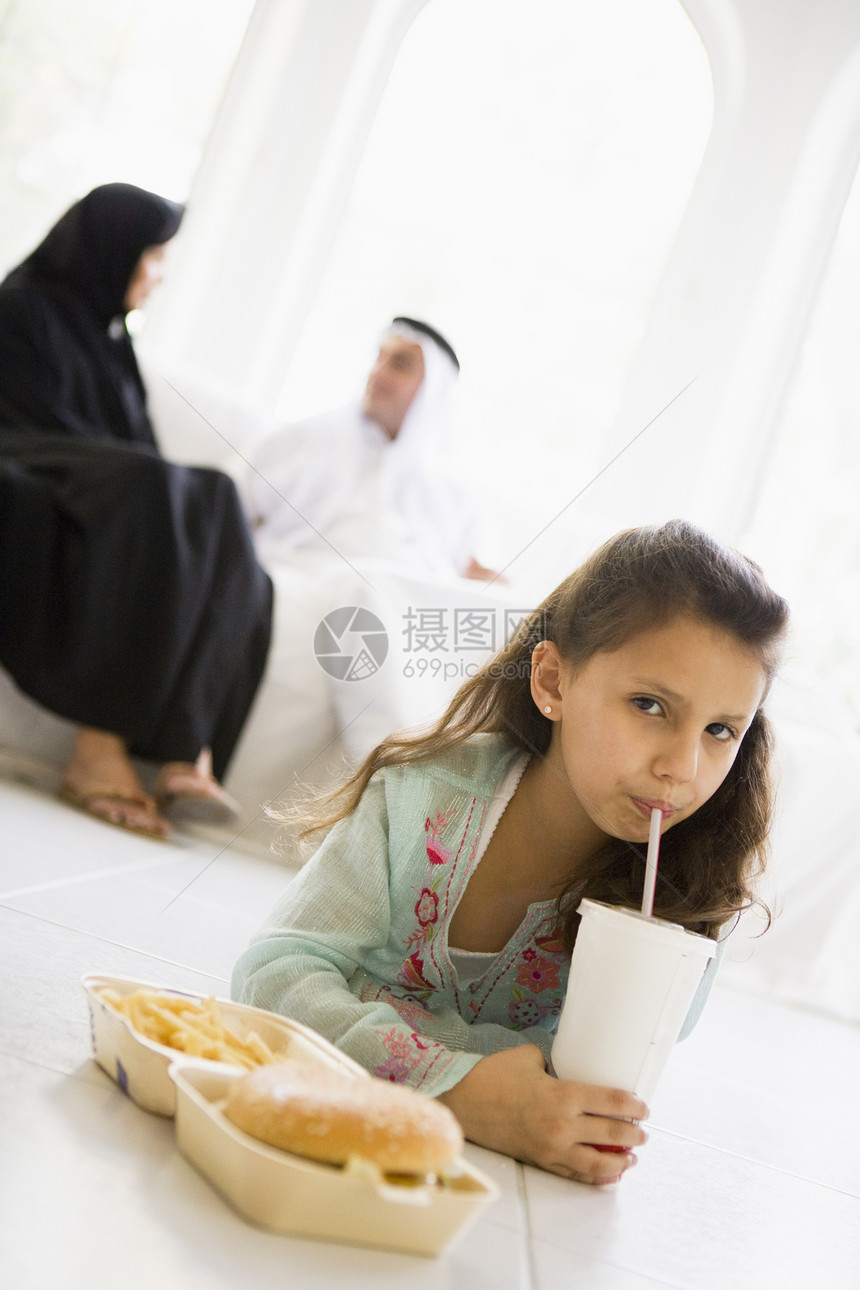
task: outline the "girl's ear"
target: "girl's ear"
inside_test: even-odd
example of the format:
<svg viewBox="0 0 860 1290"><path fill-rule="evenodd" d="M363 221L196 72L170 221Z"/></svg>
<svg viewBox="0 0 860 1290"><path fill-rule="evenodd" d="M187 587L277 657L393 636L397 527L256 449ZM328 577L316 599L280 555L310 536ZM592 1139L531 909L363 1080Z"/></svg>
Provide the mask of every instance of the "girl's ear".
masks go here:
<svg viewBox="0 0 860 1290"><path fill-rule="evenodd" d="M555 644L550 641L542 641L537 644L532 653L530 686L532 697L540 712L552 721L561 720L561 679L562 659Z"/></svg>

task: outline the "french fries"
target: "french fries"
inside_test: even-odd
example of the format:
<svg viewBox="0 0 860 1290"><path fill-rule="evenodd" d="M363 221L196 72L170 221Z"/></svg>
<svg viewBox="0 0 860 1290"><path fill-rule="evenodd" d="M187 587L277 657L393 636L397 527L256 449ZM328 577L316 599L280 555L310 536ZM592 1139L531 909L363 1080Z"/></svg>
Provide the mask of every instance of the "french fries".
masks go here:
<svg viewBox="0 0 860 1290"><path fill-rule="evenodd" d="M186 998L141 988L124 997L109 986L98 990L98 997L128 1020L134 1029L146 1038L190 1055L228 1063L248 1069L283 1060L283 1055L275 1055L267 1044L253 1031L241 1039L223 1024L217 1000L211 996L200 1004Z"/></svg>

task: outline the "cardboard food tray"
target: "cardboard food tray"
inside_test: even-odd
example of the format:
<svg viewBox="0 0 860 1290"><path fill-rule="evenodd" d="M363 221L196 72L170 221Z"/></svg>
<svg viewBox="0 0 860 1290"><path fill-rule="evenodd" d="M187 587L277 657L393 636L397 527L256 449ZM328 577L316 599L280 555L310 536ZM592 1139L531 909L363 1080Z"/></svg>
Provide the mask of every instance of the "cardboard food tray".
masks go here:
<svg viewBox="0 0 860 1290"><path fill-rule="evenodd" d="M137 1105L148 1111L167 1116L175 1115L176 1087L168 1073L169 1067L181 1054L175 1049L149 1039L136 1030L129 1021L98 996L99 989L109 987L123 997L143 988L198 1003L203 1002L207 996L166 988L149 982L92 974L82 980L89 1008L91 1045L94 1059ZM254 1030L276 1055L298 1057L308 1063L344 1070L363 1078L370 1078L365 1070L305 1026L272 1013L218 998L223 1023L241 1038ZM207 1066L225 1068L224 1063L195 1059Z"/></svg>
<svg viewBox="0 0 860 1290"><path fill-rule="evenodd" d="M463 1160L461 1174L444 1185L425 1183L409 1186L390 1182L370 1167L354 1171L311 1161L267 1145L244 1133L223 1116L221 1107L231 1081L242 1076L237 1068L180 1057L169 1068L177 1089L176 1130L180 1151L243 1217L260 1226L285 1234L346 1242L426 1255L438 1255L448 1248L500 1194L496 1184Z"/></svg>

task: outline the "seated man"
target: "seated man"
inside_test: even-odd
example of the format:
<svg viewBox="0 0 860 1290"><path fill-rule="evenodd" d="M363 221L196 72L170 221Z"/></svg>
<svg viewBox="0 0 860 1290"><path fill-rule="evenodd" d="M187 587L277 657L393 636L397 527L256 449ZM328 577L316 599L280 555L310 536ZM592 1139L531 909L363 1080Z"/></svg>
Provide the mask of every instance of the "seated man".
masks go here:
<svg viewBox="0 0 860 1290"><path fill-rule="evenodd" d="M367 556L403 562L414 570L488 580L496 575L474 559L473 518L464 490L446 471L452 400L460 365L452 346L432 326L398 316L384 334L361 401L287 427L266 438L250 458L252 473L246 492L258 552L265 563L292 561L299 549L351 559Z"/></svg>

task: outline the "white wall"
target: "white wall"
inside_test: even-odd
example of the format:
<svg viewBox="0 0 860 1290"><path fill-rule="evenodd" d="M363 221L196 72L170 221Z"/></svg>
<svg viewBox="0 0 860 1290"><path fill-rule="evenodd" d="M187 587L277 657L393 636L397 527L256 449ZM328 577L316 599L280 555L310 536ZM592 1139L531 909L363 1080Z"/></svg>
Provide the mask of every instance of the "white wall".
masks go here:
<svg viewBox="0 0 860 1290"><path fill-rule="evenodd" d="M715 117L708 149L632 372L613 437L619 451L673 399L677 399L626 455L626 486L619 488L620 471L598 503L631 524L669 513L694 511L698 520L735 541L749 524L782 398L860 155L860 5L844 0L685 0L685 7L705 41L714 77Z"/></svg>
<svg viewBox="0 0 860 1290"><path fill-rule="evenodd" d="M682 512L732 541L748 526L788 378L860 153L860 5L845 0L688 0L684 6L706 45L713 72L715 111L711 138L624 394L607 458L622 454L589 491L569 520L578 533L606 532ZM259 0L192 195L190 210L170 278L152 310L143 341L156 364L212 386L264 416L276 408L296 345L314 296L386 77L404 35L427 0Z"/></svg>

